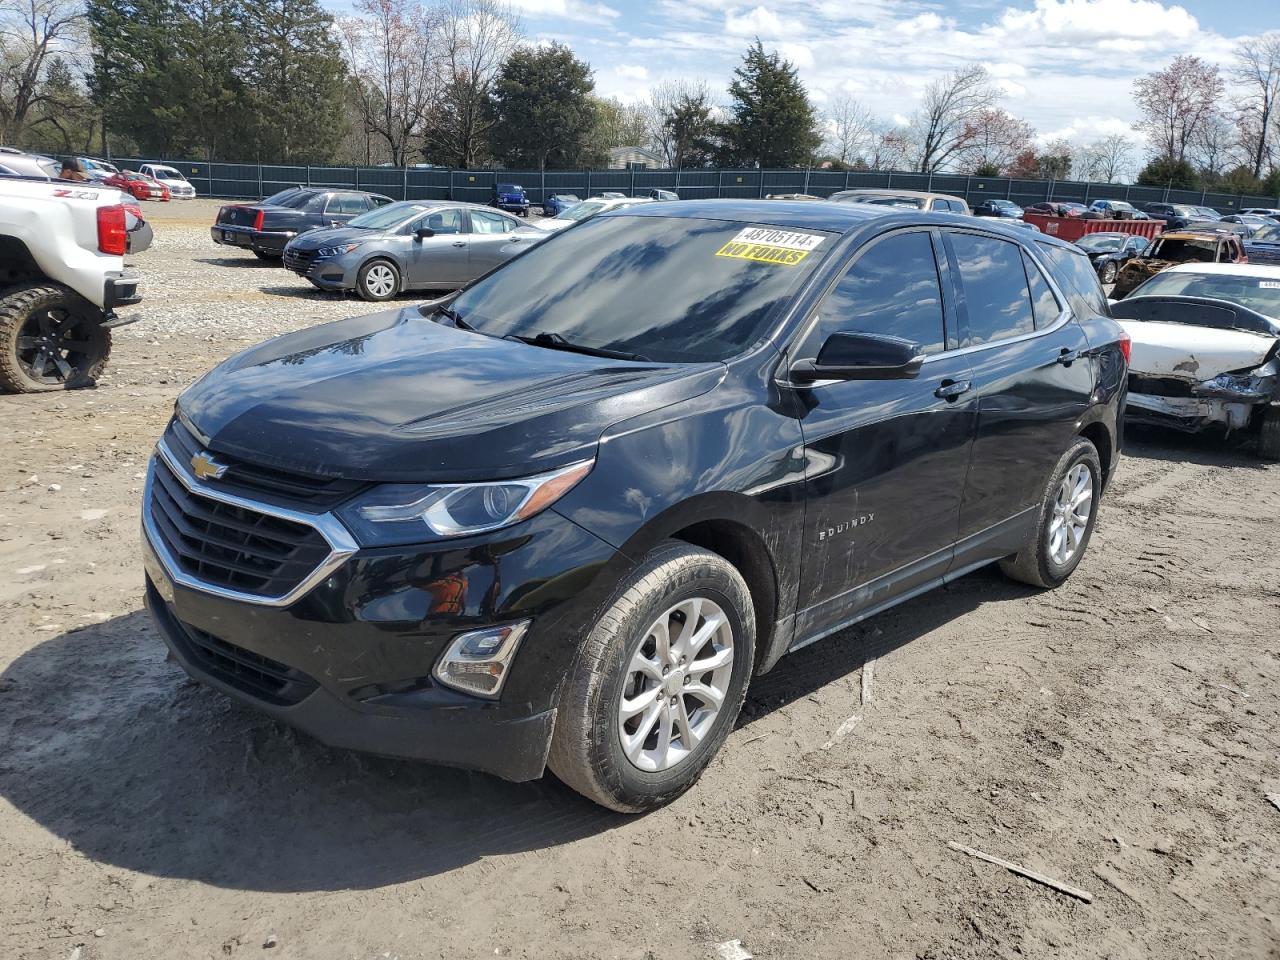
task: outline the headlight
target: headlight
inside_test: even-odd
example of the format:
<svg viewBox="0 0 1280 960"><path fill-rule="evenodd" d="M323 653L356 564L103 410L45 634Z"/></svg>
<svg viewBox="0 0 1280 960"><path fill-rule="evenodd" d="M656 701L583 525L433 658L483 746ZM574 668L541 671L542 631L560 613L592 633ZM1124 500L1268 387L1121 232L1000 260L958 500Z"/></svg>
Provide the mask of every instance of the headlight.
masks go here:
<svg viewBox="0 0 1280 960"><path fill-rule="evenodd" d="M359 242L352 243L321 248L317 249L317 258L327 258L344 254L353 251L363 244Z"/></svg>
<svg viewBox="0 0 1280 960"><path fill-rule="evenodd" d="M362 545L373 546L417 543L430 539L464 536L486 532L516 523L535 515L559 499L589 473L595 460L587 460L547 473L513 480L468 484L387 484L377 487L337 512Z"/></svg>

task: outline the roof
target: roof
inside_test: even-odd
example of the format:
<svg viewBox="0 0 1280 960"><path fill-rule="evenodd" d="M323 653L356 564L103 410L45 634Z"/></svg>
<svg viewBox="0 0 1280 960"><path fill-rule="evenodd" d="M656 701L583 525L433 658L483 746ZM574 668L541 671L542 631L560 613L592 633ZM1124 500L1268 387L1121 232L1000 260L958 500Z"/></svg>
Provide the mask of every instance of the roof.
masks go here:
<svg viewBox="0 0 1280 960"><path fill-rule="evenodd" d="M1234 231L1206 226L1204 227L1167 231L1158 235L1155 239L1174 239L1181 240L1215 238L1236 235Z"/></svg>
<svg viewBox="0 0 1280 960"><path fill-rule="evenodd" d="M601 216L641 216L698 218L764 224L781 227L817 229L842 234L875 221L896 225L933 224L984 230L1020 240L1025 243L1037 242L1050 246L1074 249L1073 245L1051 236L1001 223L995 218L982 218L952 213L935 213L890 206L822 201L740 199L707 199L672 201L632 206L613 212L603 212Z"/></svg>
<svg viewBox="0 0 1280 960"><path fill-rule="evenodd" d="M1264 279L1280 280L1280 265L1225 263L1204 264L1198 263L1181 263L1173 266L1162 272L1253 277Z"/></svg>

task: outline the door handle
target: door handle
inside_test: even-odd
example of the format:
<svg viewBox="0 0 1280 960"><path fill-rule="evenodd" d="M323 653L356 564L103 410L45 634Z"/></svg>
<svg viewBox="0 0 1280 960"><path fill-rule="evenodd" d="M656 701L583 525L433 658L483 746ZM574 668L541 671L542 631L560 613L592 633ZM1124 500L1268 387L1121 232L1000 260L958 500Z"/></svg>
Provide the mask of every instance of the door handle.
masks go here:
<svg viewBox="0 0 1280 960"><path fill-rule="evenodd" d="M1063 347L1055 361L1065 366L1070 366L1073 362L1079 358L1079 352L1074 349Z"/></svg>
<svg viewBox="0 0 1280 960"><path fill-rule="evenodd" d="M463 241L456 241L452 243L452 246L457 247L463 247L467 244Z"/></svg>
<svg viewBox="0 0 1280 960"><path fill-rule="evenodd" d="M963 380L957 381L948 379L942 381L941 385L934 391L934 395L949 402L953 401L965 393L969 392L971 388L971 382L967 380Z"/></svg>

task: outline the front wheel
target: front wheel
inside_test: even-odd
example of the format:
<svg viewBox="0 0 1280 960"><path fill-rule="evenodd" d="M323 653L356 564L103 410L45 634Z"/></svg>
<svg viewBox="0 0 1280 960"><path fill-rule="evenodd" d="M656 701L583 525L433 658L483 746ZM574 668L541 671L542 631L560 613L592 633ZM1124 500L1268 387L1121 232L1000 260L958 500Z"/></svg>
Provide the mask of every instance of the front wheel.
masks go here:
<svg viewBox="0 0 1280 960"><path fill-rule="evenodd" d="M1280 460L1280 406L1270 405L1262 411L1262 417L1258 437L1258 454L1262 459Z"/></svg>
<svg viewBox="0 0 1280 960"><path fill-rule="evenodd" d="M27 393L79 388L92 384L107 362L111 345L111 333L102 327L103 316L99 309L69 289L56 284L29 284L12 289L0 299L0 391Z"/></svg>
<svg viewBox="0 0 1280 960"><path fill-rule="evenodd" d="M1012 579L1042 588L1055 588L1064 583L1081 561L1092 533L1101 491L1102 473L1098 451L1088 439L1078 438L1060 460L1049 480L1040 504L1035 528L1020 551L1014 556L1000 561L1001 570Z"/></svg>
<svg viewBox="0 0 1280 960"><path fill-rule="evenodd" d="M737 570L720 555L677 541L658 546L618 588L615 598L587 635L561 698L549 759L550 768L562 781L591 800L620 812L642 812L667 804L692 786L726 739L740 711L753 666L756 627L749 589Z"/></svg>
<svg viewBox="0 0 1280 960"><path fill-rule="evenodd" d="M1104 264L1101 274L1101 282L1104 284L1111 284L1115 282L1118 271L1118 265L1113 261Z"/></svg>
<svg viewBox="0 0 1280 960"><path fill-rule="evenodd" d="M252 251L259 260L268 261L281 259L282 254L274 253L256 249Z"/></svg>
<svg viewBox="0 0 1280 960"><path fill-rule="evenodd" d="M360 270L357 277L357 293L367 301L386 301L395 296L399 289L400 279L399 271L393 263L387 260L374 260L364 265Z"/></svg>

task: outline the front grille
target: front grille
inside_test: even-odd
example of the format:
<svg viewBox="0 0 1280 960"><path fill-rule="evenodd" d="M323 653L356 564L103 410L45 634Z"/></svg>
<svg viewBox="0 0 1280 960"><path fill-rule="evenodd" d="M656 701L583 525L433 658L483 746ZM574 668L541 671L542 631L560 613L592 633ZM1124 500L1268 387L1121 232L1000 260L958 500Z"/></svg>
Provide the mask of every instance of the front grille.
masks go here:
<svg viewBox="0 0 1280 960"><path fill-rule="evenodd" d="M177 621L182 633L178 639L188 657L209 673L226 683L252 696L277 705L294 705L318 688L316 681L306 674L277 661L245 649L190 625Z"/></svg>
<svg viewBox="0 0 1280 960"><path fill-rule="evenodd" d="M296 250L292 248L286 248L283 258L284 266L290 270L305 275L316 260L317 250Z"/></svg>
<svg viewBox="0 0 1280 960"><path fill-rule="evenodd" d="M321 510L330 508L367 485L361 481L297 473L255 464L217 452L218 461L228 466L228 470L216 483L219 490L306 510ZM206 448L175 418L166 430L165 441L179 462L185 463Z"/></svg>
<svg viewBox="0 0 1280 960"><path fill-rule="evenodd" d="M319 567L331 553L331 546L318 530L308 525L272 516L248 508L224 503L189 491L167 465L163 457L155 457L150 503L155 530L175 562L188 574L204 583L266 598L284 597Z"/></svg>

